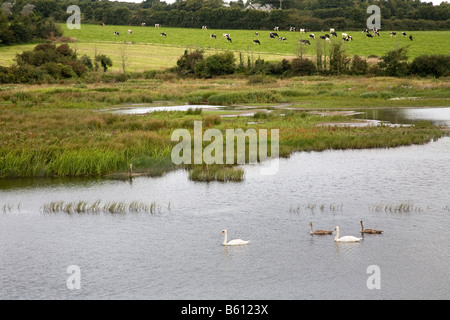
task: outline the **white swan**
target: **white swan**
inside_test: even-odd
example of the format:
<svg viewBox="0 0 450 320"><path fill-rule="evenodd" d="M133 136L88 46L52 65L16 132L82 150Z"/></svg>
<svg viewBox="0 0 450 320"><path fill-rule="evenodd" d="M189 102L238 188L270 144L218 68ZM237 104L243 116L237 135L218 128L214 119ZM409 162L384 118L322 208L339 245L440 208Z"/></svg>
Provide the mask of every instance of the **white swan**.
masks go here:
<svg viewBox="0 0 450 320"><path fill-rule="evenodd" d="M337 242L358 242L363 238L359 238L352 236L344 236L339 238L339 227L337 226L335 227L336 233L336 235L334 241Z"/></svg>
<svg viewBox="0 0 450 320"><path fill-rule="evenodd" d="M245 245L249 243L249 241L245 241L240 239L230 240L231 241L227 242L227 231L225 228L222 232L223 235L224 233L224 238L223 245L226 246L230 246Z"/></svg>

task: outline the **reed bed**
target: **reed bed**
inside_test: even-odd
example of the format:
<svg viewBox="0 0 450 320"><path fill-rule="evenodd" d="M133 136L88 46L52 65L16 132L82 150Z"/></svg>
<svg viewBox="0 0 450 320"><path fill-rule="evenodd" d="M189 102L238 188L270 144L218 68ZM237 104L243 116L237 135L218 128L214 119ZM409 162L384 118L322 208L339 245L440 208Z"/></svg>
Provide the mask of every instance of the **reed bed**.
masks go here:
<svg viewBox="0 0 450 320"><path fill-rule="evenodd" d="M422 207L415 205L412 203L401 203L397 204L379 204L370 206L370 211L377 212L401 213L410 213L414 212L419 213L423 212L424 210Z"/></svg>
<svg viewBox="0 0 450 320"><path fill-rule="evenodd" d="M101 213L110 214L143 213L152 214L160 214L162 211L162 206L156 202L146 203L135 201L129 202L131 203L114 201L103 203L99 200L92 203L84 201L73 202L55 201L42 205L41 212L46 213L56 213L79 214L97 214ZM167 208L170 212L170 203Z"/></svg>
<svg viewBox="0 0 450 320"><path fill-rule="evenodd" d="M223 182L240 182L244 180L245 173L243 169L231 167L215 165L213 166L202 166L200 165L195 167L189 171L189 179L193 181L208 182L216 181Z"/></svg>
<svg viewBox="0 0 450 320"><path fill-rule="evenodd" d="M303 205L291 206L289 209L289 213L295 213L297 214L303 212L308 212L312 213L319 212L323 213L328 212L341 212L343 209L343 204L335 204L329 203L331 204L322 203L318 204L314 203L310 203Z"/></svg>

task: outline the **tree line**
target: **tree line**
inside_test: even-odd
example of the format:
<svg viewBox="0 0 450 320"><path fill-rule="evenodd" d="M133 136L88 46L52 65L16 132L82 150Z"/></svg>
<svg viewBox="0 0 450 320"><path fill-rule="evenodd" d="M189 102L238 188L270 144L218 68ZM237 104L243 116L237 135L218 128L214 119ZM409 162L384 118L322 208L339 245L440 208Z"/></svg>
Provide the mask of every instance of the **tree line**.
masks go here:
<svg viewBox="0 0 450 320"><path fill-rule="evenodd" d="M0 16L0 45L28 42L34 38L44 38L52 34L61 34L54 22L65 22L70 15L66 11L68 6L75 5L80 6L82 23L117 25L140 25L144 23L148 26L159 24L168 27L200 28L202 26L218 29L254 29L259 30L270 29L277 25L282 30L293 26L310 30L325 30L332 28L343 30L360 30L365 28L368 16L367 7L373 4L379 6L381 11L381 29L386 30L450 30L450 5L447 1L437 5L414 0L257 0L250 2L254 4L271 5L275 8L269 12L245 8L249 5L242 0L232 1L225 7L223 0L179 0L171 4L158 0L146 0L141 3L130 3L117 1L81 0L0 0L1 5Z"/></svg>

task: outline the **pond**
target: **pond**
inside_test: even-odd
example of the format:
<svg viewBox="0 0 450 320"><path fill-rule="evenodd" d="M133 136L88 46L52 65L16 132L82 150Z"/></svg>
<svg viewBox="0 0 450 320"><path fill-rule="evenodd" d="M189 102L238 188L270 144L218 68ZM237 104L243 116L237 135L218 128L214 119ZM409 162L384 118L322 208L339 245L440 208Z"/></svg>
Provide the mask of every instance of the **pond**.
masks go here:
<svg viewBox="0 0 450 320"><path fill-rule="evenodd" d="M295 153L288 159L280 159L279 173L272 176L260 175L260 165L244 165L245 179L242 183L198 183L190 181L186 171L180 170L155 178L138 177L130 181L76 179L1 180L0 189L0 299L450 299L450 252L448 231L450 227L450 137L445 137L425 145L382 149ZM156 212L124 213L46 213L42 207L54 201L75 202L79 201L107 203L112 201L156 203ZM309 222L316 228L332 230L339 225L341 234L361 237L360 220L367 227L384 230L382 235L365 235L359 243L334 243L334 236L311 236ZM68 267L74 265L81 269L80 290L68 290ZM251 242L241 247L223 247L221 230L227 228L229 239L240 238ZM370 289L368 284L373 266L379 267L378 280L381 289Z"/></svg>

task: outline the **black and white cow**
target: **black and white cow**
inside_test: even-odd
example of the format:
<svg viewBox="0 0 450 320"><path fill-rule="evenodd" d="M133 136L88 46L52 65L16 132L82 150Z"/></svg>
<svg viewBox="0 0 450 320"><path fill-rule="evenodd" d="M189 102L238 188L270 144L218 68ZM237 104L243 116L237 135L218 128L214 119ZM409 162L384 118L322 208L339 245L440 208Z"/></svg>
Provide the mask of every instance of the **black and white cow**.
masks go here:
<svg viewBox="0 0 450 320"><path fill-rule="evenodd" d="M390 32L390 37L396 37L396 32Z"/></svg>
<svg viewBox="0 0 450 320"><path fill-rule="evenodd" d="M278 39L283 42L287 40L287 38L283 37L279 37Z"/></svg>
<svg viewBox="0 0 450 320"><path fill-rule="evenodd" d="M409 37L409 38L412 42L413 40L413 38L411 34Z"/></svg>
<svg viewBox="0 0 450 320"><path fill-rule="evenodd" d="M258 38L259 34L258 32L257 32L255 32L255 36L257 36Z"/></svg>
<svg viewBox="0 0 450 320"><path fill-rule="evenodd" d="M232 39L229 37L227 37L227 41L230 42L232 42Z"/></svg>
<svg viewBox="0 0 450 320"><path fill-rule="evenodd" d="M335 32L331 32L331 35L337 37L337 33Z"/></svg>
<svg viewBox="0 0 450 320"><path fill-rule="evenodd" d="M309 33L309 37L313 39L315 39L315 34L311 33L310 35Z"/></svg>
<svg viewBox="0 0 450 320"><path fill-rule="evenodd" d="M310 41L309 40L305 40L301 39L298 41L302 44L306 44L311 45Z"/></svg>
<svg viewBox="0 0 450 320"><path fill-rule="evenodd" d="M253 39L253 43L256 44L260 45L261 44L260 41L255 39L254 41Z"/></svg>
<svg viewBox="0 0 450 320"><path fill-rule="evenodd" d="M160 36L167 37L167 34L163 32L159 34L162 35Z"/></svg>
<svg viewBox="0 0 450 320"><path fill-rule="evenodd" d="M402 36L405 37L407 36L406 32L402 32Z"/></svg>
<svg viewBox="0 0 450 320"><path fill-rule="evenodd" d="M218 37L214 34L210 34L210 38L218 39L216 38Z"/></svg>
<svg viewBox="0 0 450 320"><path fill-rule="evenodd" d="M115 31L114 30L114 35L120 36L118 35L120 35L119 32Z"/></svg>
<svg viewBox="0 0 450 320"><path fill-rule="evenodd" d="M370 33L366 33L366 36L369 38L373 38L373 37Z"/></svg>

